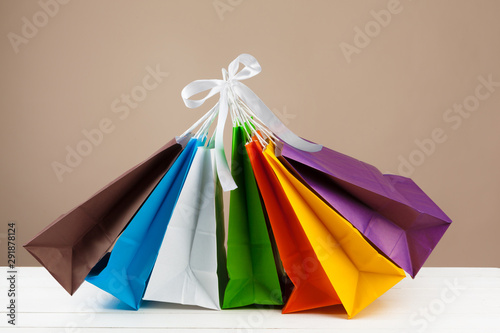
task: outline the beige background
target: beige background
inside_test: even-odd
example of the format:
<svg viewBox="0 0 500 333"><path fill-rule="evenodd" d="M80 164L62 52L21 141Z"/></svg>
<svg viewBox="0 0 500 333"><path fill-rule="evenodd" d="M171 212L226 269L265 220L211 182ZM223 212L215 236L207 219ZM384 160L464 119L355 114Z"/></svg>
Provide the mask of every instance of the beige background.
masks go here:
<svg viewBox="0 0 500 333"><path fill-rule="evenodd" d="M445 1L403 0L397 5L390 1L242 1L238 0L196 1L74 1L49 8L53 17L41 13L41 4L36 1L2 0L0 4L0 118L1 154L0 209L1 265L5 265L7 222L17 222L18 265L35 265L36 261L20 246L57 217L83 201L104 185L146 157L168 140L184 131L216 101L195 110L186 109L180 97L181 89L194 79L221 77L221 70L240 53L251 53L261 62L263 73L245 82L297 134L375 165L384 172L397 173L401 158L412 159L417 165L410 175L455 222L427 262L428 266L500 266L498 235L500 231L499 121L500 89L496 86L466 119L445 121L448 109L465 101L473 102L479 76L500 82L500 1ZM95 129L104 118L110 119L114 128L71 173L65 173L59 181L51 165L54 161L64 163L67 146L75 148L84 137L81 131ZM124 113L114 113L112 103L141 84L148 66L170 74L123 119ZM435 129L441 129L441 136L429 156L419 153L415 140L428 140ZM391 21L381 26L370 11L378 11L392 9ZM355 39L355 28L370 29L370 40ZM344 56L341 47L347 44L361 47L349 57ZM27 21L40 25L35 32L23 27Z"/></svg>

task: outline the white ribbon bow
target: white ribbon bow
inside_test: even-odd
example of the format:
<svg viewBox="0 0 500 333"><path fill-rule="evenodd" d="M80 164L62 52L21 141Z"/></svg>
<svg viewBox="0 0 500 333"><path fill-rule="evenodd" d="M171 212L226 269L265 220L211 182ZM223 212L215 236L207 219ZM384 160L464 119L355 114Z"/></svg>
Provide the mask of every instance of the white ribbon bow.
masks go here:
<svg viewBox="0 0 500 333"><path fill-rule="evenodd" d="M261 72L261 67L257 60L252 56L248 54L241 54L229 64L227 78L223 80L216 79L206 80L196 80L185 86L181 93L183 99L185 104L188 108L196 108L200 106L208 99L218 93L220 93L220 98L218 102L219 112L215 138L215 148L217 171L221 184L224 191L233 190L237 187L231 175L224 151L223 142L223 134L228 112L228 91L231 90L234 96L238 97L252 110L262 123L270 129L275 135L288 144L298 149L310 152L315 152L321 150L322 146L317 144L311 143L302 139L289 130L272 112L254 92L240 81L248 79L256 75ZM197 100L190 100L191 97L206 90L210 90L204 98ZM237 72L241 62L244 66L241 71Z"/></svg>

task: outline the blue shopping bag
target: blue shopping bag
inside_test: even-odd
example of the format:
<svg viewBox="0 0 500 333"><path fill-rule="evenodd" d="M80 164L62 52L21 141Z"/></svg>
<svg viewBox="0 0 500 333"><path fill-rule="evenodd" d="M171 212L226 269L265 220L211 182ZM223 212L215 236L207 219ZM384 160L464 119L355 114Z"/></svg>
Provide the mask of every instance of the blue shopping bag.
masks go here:
<svg viewBox="0 0 500 333"><path fill-rule="evenodd" d="M191 138L186 147L138 211L122 234L118 239L109 256L105 257L86 278L87 281L116 297L134 309L139 308L147 283L155 262L167 227L192 161L198 146L203 145L203 140Z"/></svg>

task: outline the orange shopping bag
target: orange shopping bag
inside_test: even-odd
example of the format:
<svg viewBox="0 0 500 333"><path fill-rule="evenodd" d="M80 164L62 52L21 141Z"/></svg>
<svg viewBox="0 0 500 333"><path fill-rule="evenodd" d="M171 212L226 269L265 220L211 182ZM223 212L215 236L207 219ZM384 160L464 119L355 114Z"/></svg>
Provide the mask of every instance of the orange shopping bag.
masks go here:
<svg viewBox="0 0 500 333"><path fill-rule="evenodd" d="M246 147L258 186L265 205L283 265L294 286L293 290L283 309L283 313L287 313L322 307L341 303L328 278L320 264L317 257L298 220L276 176L262 153L262 149L258 141L254 140L246 145Z"/></svg>

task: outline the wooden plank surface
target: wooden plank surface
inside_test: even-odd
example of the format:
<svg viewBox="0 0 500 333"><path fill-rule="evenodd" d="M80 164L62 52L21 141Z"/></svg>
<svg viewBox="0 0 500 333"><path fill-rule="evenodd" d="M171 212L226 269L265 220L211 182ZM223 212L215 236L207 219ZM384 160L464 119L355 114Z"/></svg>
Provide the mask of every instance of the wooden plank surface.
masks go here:
<svg viewBox="0 0 500 333"><path fill-rule="evenodd" d="M113 297L86 282L72 297L41 267L21 267L16 269L16 323L15 332L90 332L99 333L114 330L122 332L250 332L254 333L269 332L365 332L500 332L500 268L423 268L416 279L406 278L349 321L341 306L334 306L313 311L282 315L280 310L261 307L216 311L190 306L152 302L144 302L140 310L134 311ZM0 284L1 332L15 330L8 323L9 285L7 269L2 266Z"/></svg>

